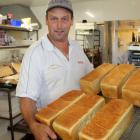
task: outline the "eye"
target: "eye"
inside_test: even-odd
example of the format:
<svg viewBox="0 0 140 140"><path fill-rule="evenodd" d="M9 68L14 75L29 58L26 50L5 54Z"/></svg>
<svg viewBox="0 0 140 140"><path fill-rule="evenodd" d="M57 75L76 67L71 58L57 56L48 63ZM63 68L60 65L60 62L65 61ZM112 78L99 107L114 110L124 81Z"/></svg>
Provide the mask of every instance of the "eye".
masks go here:
<svg viewBox="0 0 140 140"><path fill-rule="evenodd" d="M57 18L55 17L51 17L50 20L53 21L57 21Z"/></svg>
<svg viewBox="0 0 140 140"><path fill-rule="evenodd" d="M63 17L62 20L63 21L65 22L68 21L68 17Z"/></svg>

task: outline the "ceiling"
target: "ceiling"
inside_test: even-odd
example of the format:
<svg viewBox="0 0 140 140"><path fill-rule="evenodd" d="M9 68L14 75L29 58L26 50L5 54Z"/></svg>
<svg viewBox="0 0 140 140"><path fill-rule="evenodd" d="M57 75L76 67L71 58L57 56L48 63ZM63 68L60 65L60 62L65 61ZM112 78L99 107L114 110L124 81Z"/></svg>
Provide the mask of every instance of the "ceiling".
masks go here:
<svg viewBox="0 0 140 140"><path fill-rule="evenodd" d="M0 0L0 7L5 5L18 4L24 5L26 6L30 6L28 7L33 6L40 6L47 5L48 1L49 0ZM123 20L125 21L119 21L118 23L119 27L129 26L130 28L130 26L134 27L136 26L140 26L140 20L125 20L127 21ZM89 1L106 1L104 0L71 0L73 4L74 3L78 3L86 1L88 2Z"/></svg>
<svg viewBox="0 0 140 140"><path fill-rule="evenodd" d="M21 4L27 6L39 6L46 5L48 2L48 0L0 0L0 6L14 4ZM70 0L73 2L79 2L84 1L86 0ZM92 1L93 1L93 0L89 0ZM95 1L97 0L94 0Z"/></svg>
<svg viewBox="0 0 140 140"><path fill-rule="evenodd" d="M47 0L2 0L1 2L0 0L0 4L1 6L6 5L16 4L20 4L28 6L38 6L42 5L47 4Z"/></svg>

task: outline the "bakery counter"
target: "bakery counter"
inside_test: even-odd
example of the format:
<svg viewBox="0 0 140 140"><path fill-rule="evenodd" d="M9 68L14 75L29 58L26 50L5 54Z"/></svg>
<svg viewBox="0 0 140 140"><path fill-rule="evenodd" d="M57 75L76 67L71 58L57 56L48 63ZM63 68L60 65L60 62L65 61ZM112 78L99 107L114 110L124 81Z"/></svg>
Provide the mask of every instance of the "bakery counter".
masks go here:
<svg viewBox="0 0 140 140"><path fill-rule="evenodd" d="M140 132L140 108L138 107L134 107L134 114L132 122L128 129L127 129L120 139L121 140L140 140L140 135L139 130Z"/></svg>

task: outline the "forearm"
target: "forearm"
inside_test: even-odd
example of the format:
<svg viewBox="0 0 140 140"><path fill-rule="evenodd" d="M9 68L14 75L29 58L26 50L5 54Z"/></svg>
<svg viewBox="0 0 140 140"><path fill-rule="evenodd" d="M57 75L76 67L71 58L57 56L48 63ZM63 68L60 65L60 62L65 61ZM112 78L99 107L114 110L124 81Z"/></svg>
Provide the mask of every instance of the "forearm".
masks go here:
<svg viewBox="0 0 140 140"><path fill-rule="evenodd" d="M36 106L36 102L28 98L21 98L20 101L20 105L21 111L23 115L24 120L26 121L30 128L36 121L35 118L35 114L37 110Z"/></svg>
<svg viewBox="0 0 140 140"><path fill-rule="evenodd" d="M21 98L20 101L21 112L22 112L24 118L28 125L29 125L30 129L35 137L36 140L49 140L49 136L52 140L56 140L57 138L57 137L53 131L48 127L50 126L45 125L40 123L35 120L35 114L37 110L36 106L36 102L28 98Z"/></svg>

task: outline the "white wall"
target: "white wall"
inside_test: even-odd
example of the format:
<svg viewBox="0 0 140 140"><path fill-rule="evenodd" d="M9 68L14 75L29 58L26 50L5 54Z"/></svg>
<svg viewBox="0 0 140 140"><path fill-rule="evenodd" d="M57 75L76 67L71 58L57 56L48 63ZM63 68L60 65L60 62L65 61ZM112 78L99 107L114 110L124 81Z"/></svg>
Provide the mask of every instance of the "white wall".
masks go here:
<svg viewBox="0 0 140 140"><path fill-rule="evenodd" d="M73 1L73 5L75 20L75 22L80 21L84 20L82 19L86 19L89 21L107 21L114 20L131 19L140 19L140 0L93 0L95 1L89 0L84 0L86 1L74 2ZM45 19L45 13L47 6L48 5L43 5L45 6L35 7L31 7L32 10L41 23L43 28L40 31L40 36L44 34L46 32ZM90 18L83 12L88 11L89 11L93 13L96 16L92 19Z"/></svg>
<svg viewBox="0 0 140 140"><path fill-rule="evenodd" d="M96 17L92 20L94 21L106 21L110 20L127 19L136 19L140 18L140 13L139 15L140 7L139 9L140 1L140 0L102 0L88 1L86 0L86 1L78 3L75 3L74 6L76 17L76 19L80 20L82 18L86 18L86 15L84 13L85 10L88 10L92 12L95 16ZM81 14L80 15L80 16L77 15Z"/></svg>
<svg viewBox="0 0 140 140"><path fill-rule="evenodd" d="M88 20L86 21L94 22L98 21L98 22L102 21L119 20L136 19L140 19L140 0L93 0L95 1L89 0L84 0L86 1L74 2L73 1L74 16L75 22L80 22L84 19ZM45 6L35 7L31 7L32 10L41 23L43 28L39 31L39 36L41 36L47 32L47 28L45 24L45 13L47 6L48 5L43 5ZM96 16L93 18L89 18L85 13L85 11L89 11L93 13ZM74 39L75 38L74 33L74 25L70 33L70 37ZM115 60L116 56L113 56L113 60L115 63ZM114 53L113 53L113 55L119 55Z"/></svg>

